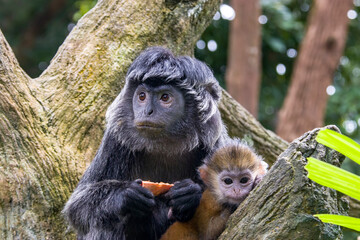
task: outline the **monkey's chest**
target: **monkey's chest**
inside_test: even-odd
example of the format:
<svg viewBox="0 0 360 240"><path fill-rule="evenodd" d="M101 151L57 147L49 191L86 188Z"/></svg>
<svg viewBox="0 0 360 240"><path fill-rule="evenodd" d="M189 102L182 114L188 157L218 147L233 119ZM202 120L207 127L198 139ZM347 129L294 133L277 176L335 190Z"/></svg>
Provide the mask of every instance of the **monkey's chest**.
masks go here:
<svg viewBox="0 0 360 240"><path fill-rule="evenodd" d="M139 178L143 180L148 180L156 182L164 182L173 183L173 182L188 178L193 178L197 174L196 170L201 162L201 158L200 160L193 156L184 156L180 157L174 156L170 157L164 156L153 156L144 156L144 158L139 160L141 161L138 168L134 171L133 175L134 179Z"/></svg>

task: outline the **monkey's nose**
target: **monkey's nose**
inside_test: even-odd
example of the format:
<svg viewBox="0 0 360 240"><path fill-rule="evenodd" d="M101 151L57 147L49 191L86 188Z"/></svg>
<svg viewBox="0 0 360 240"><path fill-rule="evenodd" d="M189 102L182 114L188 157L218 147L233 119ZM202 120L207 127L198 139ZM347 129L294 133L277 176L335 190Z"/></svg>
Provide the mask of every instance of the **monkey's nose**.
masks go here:
<svg viewBox="0 0 360 240"><path fill-rule="evenodd" d="M241 190L239 189L234 188L233 191L234 194L240 194Z"/></svg>
<svg viewBox="0 0 360 240"><path fill-rule="evenodd" d="M152 109L148 110L148 111L147 115L150 116L153 112L153 110Z"/></svg>

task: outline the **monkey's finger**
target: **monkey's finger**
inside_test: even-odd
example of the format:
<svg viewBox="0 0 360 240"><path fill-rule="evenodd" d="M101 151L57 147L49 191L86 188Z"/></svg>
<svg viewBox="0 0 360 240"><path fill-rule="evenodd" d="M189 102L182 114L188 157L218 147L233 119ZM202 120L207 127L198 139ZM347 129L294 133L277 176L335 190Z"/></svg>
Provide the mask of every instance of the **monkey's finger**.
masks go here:
<svg viewBox="0 0 360 240"><path fill-rule="evenodd" d="M186 196L179 198L178 198L175 200L171 200L169 205L176 209L180 209L181 207L181 211L184 210L186 210L192 208L193 206L197 206L201 197L201 195L195 195L190 196Z"/></svg>
<svg viewBox="0 0 360 240"><path fill-rule="evenodd" d="M182 188L182 187L190 185L195 184L191 179L183 179L185 180L178 181L174 183L174 187L177 188Z"/></svg>
<svg viewBox="0 0 360 240"><path fill-rule="evenodd" d="M128 202L129 200L133 204L142 206L143 205L146 207L153 207L155 204L154 196L150 193L149 195L147 192L137 191L134 189L129 189L127 195Z"/></svg>
<svg viewBox="0 0 360 240"><path fill-rule="evenodd" d="M170 189L170 190L167 195L170 199L178 198L183 196L186 195L201 194L202 191L200 185L194 183L190 185L183 185L180 187Z"/></svg>
<svg viewBox="0 0 360 240"><path fill-rule="evenodd" d="M184 179L184 180L177 182L175 182L173 187L171 187L175 190L184 188L190 186L200 186L196 183L195 183L190 179Z"/></svg>
<svg viewBox="0 0 360 240"><path fill-rule="evenodd" d="M178 221L185 222L191 219L195 212L199 204L201 195L198 196L196 195L189 198L190 197L179 198L181 199L172 200L170 204L172 211L172 217Z"/></svg>
<svg viewBox="0 0 360 240"><path fill-rule="evenodd" d="M124 205L124 209L123 207L124 212L130 212L132 215L141 217L147 215L152 212L156 204L154 199L150 199L145 197L141 195L136 195L134 191L134 194L130 193L125 200Z"/></svg>
<svg viewBox="0 0 360 240"><path fill-rule="evenodd" d="M142 195L148 198L154 198L154 194L153 196L152 192L145 188L141 187L142 186L137 183L138 182L133 182L128 189L132 189L137 192L137 193Z"/></svg>
<svg viewBox="0 0 360 240"><path fill-rule="evenodd" d="M135 183L141 185L142 183L142 179L138 179L134 180Z"/></svg>

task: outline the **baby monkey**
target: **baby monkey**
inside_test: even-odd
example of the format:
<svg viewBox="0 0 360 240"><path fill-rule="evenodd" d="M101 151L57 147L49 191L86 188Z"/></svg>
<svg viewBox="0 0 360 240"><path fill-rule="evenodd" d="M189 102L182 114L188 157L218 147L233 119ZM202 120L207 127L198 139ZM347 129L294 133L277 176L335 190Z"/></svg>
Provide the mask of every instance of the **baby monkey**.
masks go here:
<svg viewBox="0 0 360 240"><path fill-rule="evenodd" d="M249 147L238 140L230 140L224 147L217 149L210 159L206 160L204 164L199 168L199 173L206 187L194 216L189 222L176 222L172 225L169 228L161 238L161 240L171 240L175 239L196 240L201 239L205 240L216 239L223 231L230 214L234 212L241 202L247 197L250 192L261 180L267 171L268 164Z"/></svg>

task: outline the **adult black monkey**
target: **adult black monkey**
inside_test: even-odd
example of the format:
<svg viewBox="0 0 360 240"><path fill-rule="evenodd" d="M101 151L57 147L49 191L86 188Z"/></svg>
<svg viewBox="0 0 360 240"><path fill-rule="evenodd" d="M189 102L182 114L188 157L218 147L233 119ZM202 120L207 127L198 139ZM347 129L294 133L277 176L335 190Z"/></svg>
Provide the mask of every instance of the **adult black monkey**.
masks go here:
<svg viewBox="0 0 360 240"><path fill-rule="evenodd" d="M77 231L79 239L158 239L174 220L185 221L190 219L198 206L202 191L196 169L202 164L202 160L228 136L222 123L217 104L220 97L220 88L210 69L202 62L186 56L176 57L169 51L160 47L153 47L142 52L129 68L124 88L108 109L106 116L107 125L101 145L94 159L67 203L63 211L70 223ZM146 180L168 182L177 182L167 194L154 197L152 193L138 184L138 178ZM170 206L173 219L169 219L168 214Z"/></svg>

